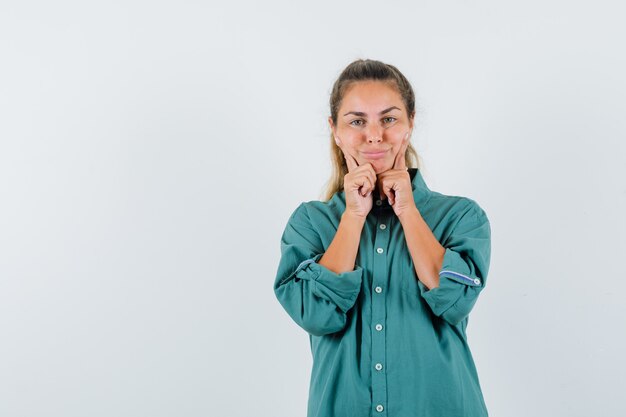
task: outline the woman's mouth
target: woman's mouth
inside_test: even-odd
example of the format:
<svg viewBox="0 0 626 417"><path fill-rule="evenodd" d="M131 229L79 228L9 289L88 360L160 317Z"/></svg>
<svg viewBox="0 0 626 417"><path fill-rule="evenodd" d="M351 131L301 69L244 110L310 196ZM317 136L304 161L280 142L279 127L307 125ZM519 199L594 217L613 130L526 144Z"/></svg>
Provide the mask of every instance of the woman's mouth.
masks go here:
<svg viewBox="0 0 626 417"><path fill-rule="evenodd" d="M365 158L368 159L379 159L384 158L387 152L388 151L381 151L379 152L364 152L362 153Z"/></svg>

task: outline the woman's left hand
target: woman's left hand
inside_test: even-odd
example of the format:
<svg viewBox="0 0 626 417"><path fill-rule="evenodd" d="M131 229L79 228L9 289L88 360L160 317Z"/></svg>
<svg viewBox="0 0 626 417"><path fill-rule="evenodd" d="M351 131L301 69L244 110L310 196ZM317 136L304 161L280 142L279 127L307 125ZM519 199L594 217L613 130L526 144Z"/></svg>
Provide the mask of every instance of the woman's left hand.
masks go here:
<svg viewBox="0 0 626 417"><path fill-rule="evenodd" d="M396 215L400 217L411 210L415 210L416 208L412 190L411 178L406 165L405 156L409 141L409 134L408 131L397 154L392 168L377 175L377 181L379 189L386 195Z"/></svg>

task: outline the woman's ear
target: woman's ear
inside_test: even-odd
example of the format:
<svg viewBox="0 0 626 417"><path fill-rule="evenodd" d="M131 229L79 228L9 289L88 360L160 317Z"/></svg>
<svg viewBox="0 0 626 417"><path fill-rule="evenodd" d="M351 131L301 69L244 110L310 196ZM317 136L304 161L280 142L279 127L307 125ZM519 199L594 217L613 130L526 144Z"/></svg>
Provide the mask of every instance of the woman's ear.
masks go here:
<svg viewBox="0 0 626 417"><path fill-rule="evenodd" d="M415 111L413 111L410 118L410 133L411 135L414 127L415 117Z"/></svg>
<svg viewBox="0 0 626 417"><path fill-rule="evenodd" d="M328 119L329 126L334 140L338 147L342 143L336 134L334 125L331 116L329 116Z"/></svg>

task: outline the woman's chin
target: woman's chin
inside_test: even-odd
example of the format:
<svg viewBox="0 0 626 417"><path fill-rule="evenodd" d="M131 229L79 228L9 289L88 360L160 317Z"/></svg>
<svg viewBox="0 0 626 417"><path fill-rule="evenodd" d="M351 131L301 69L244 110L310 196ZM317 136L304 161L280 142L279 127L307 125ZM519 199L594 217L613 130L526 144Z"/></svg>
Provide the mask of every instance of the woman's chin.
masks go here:
<svg viewBox="0 0 626 417"><path fill-rule="evenodd" d="M387 161L379 160L374 160L376 161L371 161L373 167L377 175L388 170L392 168L385 162Z"/></svg>
<svg viewBox="0 0 626 417"><path fill-rule="evenodd" d="M364 165L362 164L370 163L372 166L376 174L379 174L388 170L391 169L389 162L383 159L366 159L360 162L359 161L359 165Z"/></svg>

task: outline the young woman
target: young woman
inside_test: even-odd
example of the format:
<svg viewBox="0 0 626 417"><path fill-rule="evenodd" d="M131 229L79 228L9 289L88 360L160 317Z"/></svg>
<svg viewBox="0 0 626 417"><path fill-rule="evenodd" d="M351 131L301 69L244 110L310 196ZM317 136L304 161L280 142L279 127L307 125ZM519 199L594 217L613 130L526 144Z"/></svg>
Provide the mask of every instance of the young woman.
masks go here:
<svg viewBox="0 0 626 417"><path fill-rule="evenodd" d="M417 155L410 143L415 113L415 96L409 82L394 66L371 60L357 60L345 68L334 85L330 100L330 125L333 171L325 201L302 202L290 216L281 239L281 256L274 284L275 296L292 319L309 334L313 358L307 417L355 417L378 416L401 417L484 417L488 415L466 334L469 314L486 282L490 259L490 225L486 214L476 202L468 197L445 195L428 188L417 165Z"/></svg>

